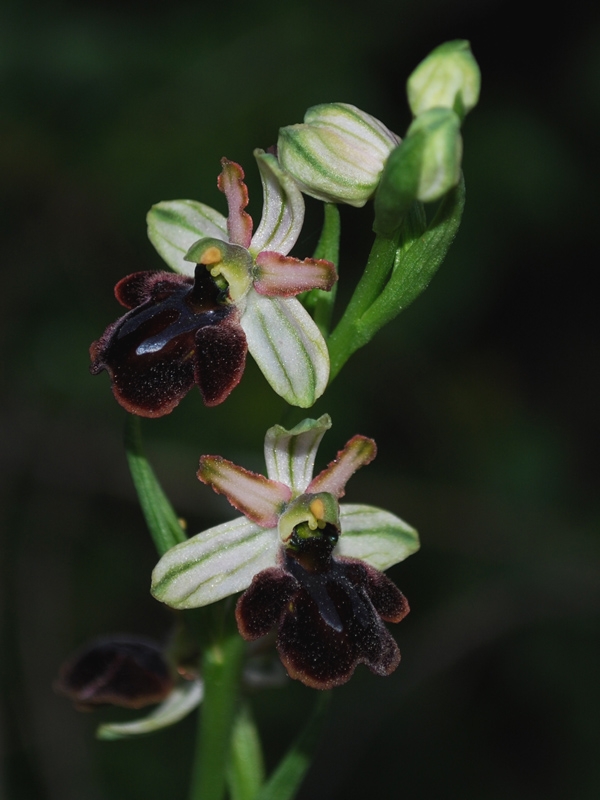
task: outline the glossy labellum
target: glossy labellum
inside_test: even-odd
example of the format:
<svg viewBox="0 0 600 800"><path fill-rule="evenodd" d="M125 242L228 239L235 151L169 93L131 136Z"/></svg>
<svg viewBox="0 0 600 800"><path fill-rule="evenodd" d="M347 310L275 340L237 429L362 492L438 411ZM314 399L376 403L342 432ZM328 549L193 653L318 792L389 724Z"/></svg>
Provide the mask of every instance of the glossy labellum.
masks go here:
<svg viewBox="0 0 600 800"><path fill-rule="evenodd" d="M247 349L246 337L239 323L239 312L235 306L227 303L224 294L202 264L196 268L194 278L169 273L138 272L123 278L115 288L115 295L121 304L130 310L107 330L90 348L92 375L106 369L111 377L113 393L120 404L129 412L147 417L157 417L169 413L196 383L206 405L211 406L221 403L239 382L243 373Z"/></svg>

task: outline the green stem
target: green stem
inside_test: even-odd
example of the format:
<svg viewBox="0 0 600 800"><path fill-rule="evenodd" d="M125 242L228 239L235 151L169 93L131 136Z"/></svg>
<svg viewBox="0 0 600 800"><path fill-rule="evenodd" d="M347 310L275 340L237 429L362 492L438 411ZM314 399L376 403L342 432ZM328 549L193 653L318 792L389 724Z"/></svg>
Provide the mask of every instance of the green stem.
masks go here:
<svg viewBox="0 0 600 800"><path fill-rule="evenodd" d="M358 321L369 308L382 291L385 285L393 265L401 230L397 230L392 236L377 234L372 247L364 272L340 321L328 341L328 345L330 357L330 381L333 380L352 353L361 346L356 339Z"/></svg>
<svg viewBox="0 0 600 800"><path fill-rule="evenodd" d="M341 227L339 210L335 204L324 203L324 222L319 240L313 255L314 259L324 259L330 261L336 265L339 275L339 246ZM337 282L330 291L315 289L308 291L301 296L301 301L312 316L324 337L328 337L337 290Z"/></svg>
<svg viewBox="0 0 600 800"><path fill-rule="evenodd" d="M370 340L378 330L390 321L408 306L426 289L435 273L443 261L458 231L464 207L465 197L464 181L461 177L460 183L443 198L434 217L423 233L411 243L409 248L400 254L393 275L383 290L358 322L359 340L361 346Z"/></svg>
<svg viewBox="0 0 600 800"><path fill-rule="evenodd" d="M237 632L232 631L215 641L205 650L202 665L202 675L205 693L199 716L198 748L193 770L189 800L222 800L225 794L226 778L232 728L235 717L240 677L245 644Z"/></svg>

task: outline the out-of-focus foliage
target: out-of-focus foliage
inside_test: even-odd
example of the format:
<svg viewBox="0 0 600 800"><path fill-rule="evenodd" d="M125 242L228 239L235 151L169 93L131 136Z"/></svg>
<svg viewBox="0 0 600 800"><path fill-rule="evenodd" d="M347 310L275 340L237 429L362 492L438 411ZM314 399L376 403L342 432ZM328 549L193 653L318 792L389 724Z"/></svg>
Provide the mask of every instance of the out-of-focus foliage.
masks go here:
<svg viewBox="0 0 600 800"><path fill-rule="evenodd" d="M128 718L127 712L79 716L51 688L60 662L81 643L98 634L123 631L166 637L172 616L148 596L149 577L156 558L131 486L120 437L125 418L103 377L89 376L87 347L119 312L111 286L131 271L162 267L145 234L145 213L158 200L191 197L226 210L215 181L222 155L245 165L252 198L261 196L251 150L275 143L279 126L300 122L308 106L330 101L352 102L403 135L411 119L403 88L408 74L433 47L448 39L468 38L483 74L481 102L463 126L467 204L463 224L449 258L424 295L351 360L313 412L331 414L338 446L358 431L379 441L379 459L352 484L348 497L389 508L420 529L423 551L391 572L413 609L397 634L404 660L395 674L383 682L360 670L350 684L335 692L326 742L300 796L314 800L355 800L369 794L411 798L593 800L600 786L597 745L599 643L595 634L598 612L598 311L591 283L597 269L600 102L600 17L594 6L575 0L564 15L540 14L530 23L515 0L371 0L203 4L6 0L0 11L0 176L3 280L4 368L2 461L4 521L0 555L1 610L0 793L15 800L136 800L184 796L193 741L193 720L139 742L96 742L93 736L97 722ZM200 453L217 453L261 472L263 433L274 423L294 424L252 364L239 388L221 407L207 410L192 392L170 417L143 425L150 457L179 514L193 532L225 520L229 507L194 478ZM297 685L256 694L252 706L265 735L267 766L272 767L305 718L309 690ZM347 298L370 244L368 213L343 207L340 299ZM318 238L321 209L310 200L307 226L297 250L307 256Z"/></svg>

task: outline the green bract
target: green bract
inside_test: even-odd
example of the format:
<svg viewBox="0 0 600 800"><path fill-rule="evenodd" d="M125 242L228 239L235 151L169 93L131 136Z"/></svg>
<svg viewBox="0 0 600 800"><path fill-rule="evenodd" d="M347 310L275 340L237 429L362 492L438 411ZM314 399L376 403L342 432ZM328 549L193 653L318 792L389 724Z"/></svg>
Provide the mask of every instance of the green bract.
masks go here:
<svg viewBox="0 0 600 800"><path fill-rule="evenodd" d="M308 108L303 123L280 128L278 143L278 157L282 165L295 179L303 192L324 202L345 203L361 208L373 194L377 186L385 161L400 139L375 118L352 105L341 103L329 103Z"/></svg>
<svg viewBox="0 0 600 800"><path fill-rule="evenodd" d="M478 103L481 80L479 67L471 52L469 42L464 40L458 40L445 43L435 49L418 65L409 78L407 84L408 102L415 117L433 108L446 108L455 111L461 119Z"/></svg>
<svg viewBox="0 0 600 800"><path fill-rule="evenodd" d="M313 467L317 449L322 437L331 424L330 418L325 415L317 420L305 420L290 431L276 425L268 431L265 440L265 456L268 478L248 471L218 456L202 456L198 478L224 495L244 516L207 530L168 551L157 564L152 577L152 592L156 598L175 608L183 609L206 605L247 588L257 573L278 565L280 554L290 538L294 526L306 523L309 530L317 530L330 524L340 528L340 538L334 554L360 559L380 570L386 569L416 551L419 545L416 531L392 513L370 506L338 504L338 500L344 493L346 482L357 469L371 461L376 453L375 442L363 436L354 436L327 468L313 478Z"/></svg>

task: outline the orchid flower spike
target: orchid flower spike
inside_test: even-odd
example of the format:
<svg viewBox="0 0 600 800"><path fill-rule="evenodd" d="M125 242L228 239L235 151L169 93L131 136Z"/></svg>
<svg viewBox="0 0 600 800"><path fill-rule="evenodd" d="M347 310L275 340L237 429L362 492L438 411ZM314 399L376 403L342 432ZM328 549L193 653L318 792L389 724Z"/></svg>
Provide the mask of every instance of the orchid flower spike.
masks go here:
<svg viewBox="0 0 600 800"><path fill-rule="evenodd" d="M224 158L217 187L226 195L229 211L227 218L204 204L187 199L156 204L148 214L148 235L155 248L175 273L137 272L122 279L115 288L116 297L129 311L91 345L92 373L108 370L116 399L130 412L154 418L169 413L196 383L207 406L221 404L241 379L248 349L273 389L293 406L310 407L325 390L329 375L329 358L326 343L311 317L294 295L315 288L330 290L338 277L331 261L309 258L301 260L288 255L298 238L304 219L304 200L295 182L280 166L275 156L257 149L255 153L263 184L264 206L260 224L253 234L253 222L245 210L249 197L241 166Z"/></svg>
<svg viewBox="0 0 600 800"><path fill-rule="evenodd" d="M348 681L358 663L365 663L375 674L386 675L396 668L401 654L382 621L397 622L408 613L408 603L391 581L380 572L418 550L418 533L395 515L371 506L338 503L352 474L376 456L375 442L363 436L354 436L323 471L313 478L314 461L320 441L332 423L326 414L317 420L307 419L289 431L277 425L268 430L264 443L268 478L244 469L219 456L202 456L198 478L226 497L243 516L202 532L165 553L152 574L152 592L156 598L179 610L206 605L246 589L236 607L239 631L246 640L261 637L274 627L278 627L277 648L289 675L315 688L329 688Z"/></svg>

